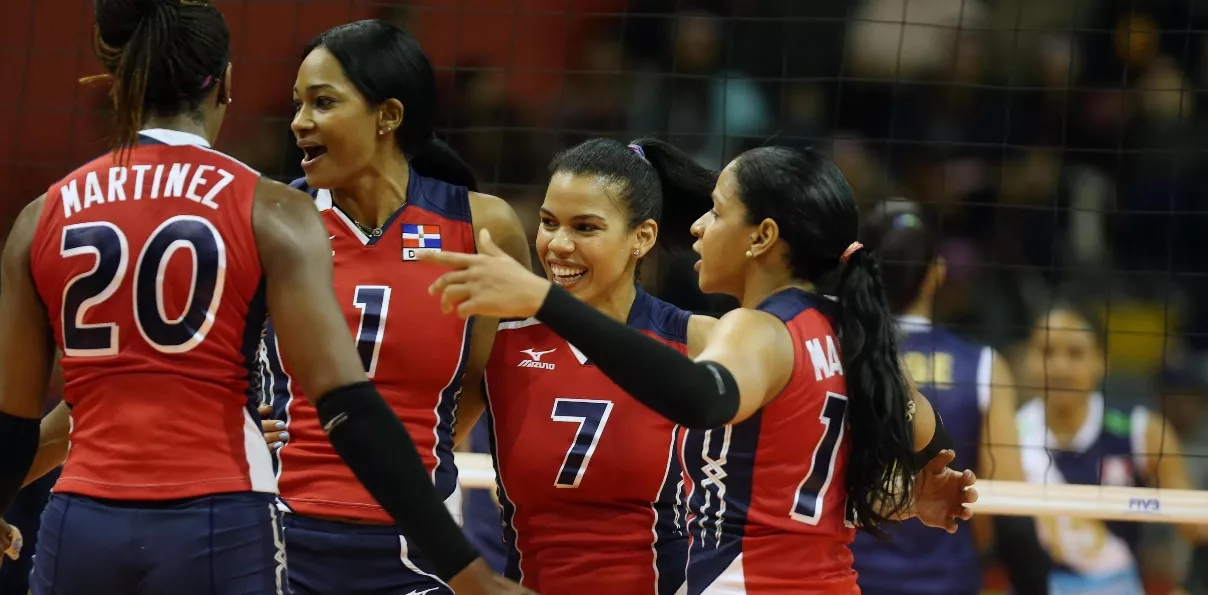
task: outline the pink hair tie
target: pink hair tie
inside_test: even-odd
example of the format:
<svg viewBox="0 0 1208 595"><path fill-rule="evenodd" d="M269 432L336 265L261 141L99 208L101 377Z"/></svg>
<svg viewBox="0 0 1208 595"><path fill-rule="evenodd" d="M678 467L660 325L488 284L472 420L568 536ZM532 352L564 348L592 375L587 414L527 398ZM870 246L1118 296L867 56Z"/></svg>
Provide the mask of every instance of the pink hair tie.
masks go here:
<svg viewBox="0 0 1208 595"><path fill-rule="evenodd" d="M856 242L852 242L842 254L839 259L841 263L847 263L852 255L858 251L863 248L863 244Z"/></svg>

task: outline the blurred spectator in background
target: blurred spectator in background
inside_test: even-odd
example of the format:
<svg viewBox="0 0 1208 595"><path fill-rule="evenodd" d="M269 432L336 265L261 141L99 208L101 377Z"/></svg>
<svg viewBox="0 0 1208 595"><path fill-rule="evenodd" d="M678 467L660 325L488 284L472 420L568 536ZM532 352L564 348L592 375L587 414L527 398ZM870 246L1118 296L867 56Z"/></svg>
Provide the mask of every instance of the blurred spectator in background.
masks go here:
<svg viewBox="0 0 1208 595"><path fill-rule="evenodd" d="M726 64L724 22L717 14L702 10L682 10L666 23L673 34L669 57L649 57L640 63L633 101L630 107L630 129L667 136L706 167L720 170L727 160L748 148L762 144L762 139L752 138L767 133L773 122L763 91L740 71Z"/></svg>
<svg viewBox="0 0 1208 595"><path fill-rule="evenodd" d="M1139 405L1122 406L1107 399L1101 391L1107 369L1104 354L1106 339L1100 317L1091 309L1059 300L1041 311L1033 326L1024 361L1023 390L1035 396L1021 407L1017 417L1025 476L1029 482L1039 484L1079 484L1129 487L1144 486L1183 489L1192 488L1177 433L1161 413ZM1051 576L1051 592L1055 595L1103 593L1143 593L1138 560L1141 524L1071 517L1038 517L1040 538L1057 564ZM1180 530L1191 543L1208 542L1208 527L1182 525Z"/></svg>

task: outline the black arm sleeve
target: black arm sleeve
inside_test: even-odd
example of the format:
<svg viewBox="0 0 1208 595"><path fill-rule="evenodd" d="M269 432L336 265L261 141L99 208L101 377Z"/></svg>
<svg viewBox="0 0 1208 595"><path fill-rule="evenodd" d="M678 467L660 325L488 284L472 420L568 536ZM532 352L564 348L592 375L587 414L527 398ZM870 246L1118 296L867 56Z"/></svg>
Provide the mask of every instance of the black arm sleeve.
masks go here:
<svg viewBox="0 0 1208 595"><path fill-rule="evenodd" d="M931 441L925 446L923 450L916 452L914 456L914 464L916 473L921 470L943 450L956 450L955 444L953 440L944 428L942 421L937 409L933 406L934 420L934 429Z"/></svg>
<svg viewBox="0 0 1208 595"><path fill-rule="evenodd" d="M4 440L4 452L0 459L0 513L6 511L21 489L25 478L31 467L37 452L39 443L40 420L17 417L0 411L0 435Z"/></svg>
<svg viewBox="0 0 1208 595"><path fill-rule="evenodd" d="M730 372L715 362L695 362L681 353L605 315L555 285L551 289L537 315L538 319L576 347L613 381L637 400L675 423L691 428L710 429L728 423L738 411L739 401L738 387Z"/></svg>
<svg viewBox="0 0 1208 595"><path fill-rule="evenodd" d="M439 496L409 434L370 382L361 382L332 390L317 401L319 420L335 450L369 492L394 519L405 538L427 557L439 578L448 581L480 556L466 539Z"/></svg>
<svg viewBox="0 0 1208 595"><path fill-rule="evenodd" d="M1031 517L1001 516L993 516L993 521L997 553L1007 574L1014 593L1033 595L1049 595L1049 574L1053 561L1040 543L1036 530L1035 519Z"/></svg>

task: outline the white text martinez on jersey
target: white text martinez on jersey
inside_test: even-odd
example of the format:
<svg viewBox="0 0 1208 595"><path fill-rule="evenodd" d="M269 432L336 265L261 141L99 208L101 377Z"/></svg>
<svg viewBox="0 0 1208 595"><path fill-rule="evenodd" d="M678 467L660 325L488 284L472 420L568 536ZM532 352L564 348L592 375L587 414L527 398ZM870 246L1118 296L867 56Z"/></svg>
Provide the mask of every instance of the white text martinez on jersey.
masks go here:
<svg viewBox="0 0 1208 595"><path fill-rule="evenodd" d="M197 165L188 163L139 164L127 166L111 166L108 170L90 171L83 176L83 192L81 196L80 177L74 177L61 186L60 191L65 219L90 207L128 200L149 200L183 198L199 203L215 211L220 207L213 199L233 181L235 176L224 169L210 165Z"/></svg>

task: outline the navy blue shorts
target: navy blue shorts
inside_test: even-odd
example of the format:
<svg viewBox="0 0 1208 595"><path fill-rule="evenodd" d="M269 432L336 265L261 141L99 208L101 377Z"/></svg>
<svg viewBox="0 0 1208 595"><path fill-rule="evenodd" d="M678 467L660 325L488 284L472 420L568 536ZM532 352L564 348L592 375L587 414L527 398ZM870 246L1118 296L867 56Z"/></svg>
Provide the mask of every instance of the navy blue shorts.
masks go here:
<svg viewBox="0 0 1208 595"><path fill-rule="evenodd" d="M240 493L216 495L167 503L120 503L67 494L53 494L44 512L38 537L31 585L32 595L283 595L288 587L281 517L271 494Z"/></svg>
<svg viewBox="0 0 1208 595"><path fill-rule="evenodd" d="M452 590L434 575L428 563L409 548L394 526L360 525L323 520L286 513L284 519L289 565L289 581L294 595L453 595Z"/></svg>

